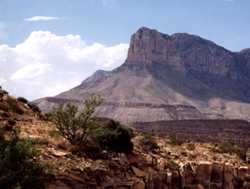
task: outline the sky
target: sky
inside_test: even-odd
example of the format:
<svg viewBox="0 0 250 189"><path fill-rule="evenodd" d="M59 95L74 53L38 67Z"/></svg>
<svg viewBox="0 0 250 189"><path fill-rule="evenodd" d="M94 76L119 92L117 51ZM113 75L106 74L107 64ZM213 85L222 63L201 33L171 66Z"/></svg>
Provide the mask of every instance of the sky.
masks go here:
<svg viewBox="0 0 250 189"><path fill-rule="evenodd" d="M0 0L0 85L16 96L23 96L31 100L42 97L55 95L76 86L98 69L111 70L122 64L126 58L130 37L135 32L141 27L145 26L167 34L183 32L197 35L210 40L232 51L239 51L250 46L250 0Z"/></svg>

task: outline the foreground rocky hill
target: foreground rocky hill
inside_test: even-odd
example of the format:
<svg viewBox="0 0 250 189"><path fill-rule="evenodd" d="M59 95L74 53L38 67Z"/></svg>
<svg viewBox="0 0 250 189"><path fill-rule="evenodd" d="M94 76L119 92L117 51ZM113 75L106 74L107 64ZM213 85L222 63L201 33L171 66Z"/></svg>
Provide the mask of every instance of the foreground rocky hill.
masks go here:
<svg viewBox="0 0 250 189"><path fill-rule="evenodd" d="M250 63L249 48L240 52L232 52L212 42L197 36L183 33L179 33L171 35L164 34L152 29L144 28L140 28L131 38L130 47L128 52L128 56L124 64L111 72L99 71L84 81L78 86L68 91L53 97L40 99L34 102L44 111L49 111L57 104L71 101L79 104L92 93L96 93L101 95L105 99L105 103L101 106L98 112L98 116L105 117L114 118L125 123L170 120L197 119L241 119L250 120Z"/></svg>
<svg viewBox="0 0 250 189"><path fill-rule="evenodd" d="M133 141L134 149L132 154L111 154L104 152L100 157L79 156L73 153L71 145L61 137L55 134L57 132L53 124L49 122L39 121L33 121L32 123L28 122L19 122L19 125L22 129L21 135L25 138L30 138L36 142L37 146L42 152L39 158L43 161L48 163L52 169L54 176L46 185L48 189L94 189L105 188L122 189L126 188L131 189L201 189L250 189L250 184L249 176L250 174L250 166L248 162L240 158L240 154L235 151L225 151L224 147L214 143L201 143L189 141L182 141L168 137L150 136L140 133L136 133Z"/></svg>
<svg viewBox="0 0 250 189"><path fill-rule="evenodd" d="M174 135L169 137L153 135L134 131L134 136L132 140L134 147L132 153L127 154L107 152L105 149L98 153L94 148L90 149L87 153L76 146L72 145L60 135L58 130L52 122L45 120L38 110L23 98L19 98L11 97L6 91L0 90L0 108L1 112L0 117L0 128L9 131L13 130L14 125L20 130L20 141L27 140L41 153L32 159L47 165L49 169L49 178L44 180L46 189L117 189L204 189L250 189L250 151L232 144L200 142L188 140L184 140ZM7 175L0 173L4 176L0 178L0 186L2 186L4 180ZM9 151L0 151L0 158L1 156ZM15 124L10 124L10 120L15 120ZM30 188L38 187L31 184Z"/></svg>

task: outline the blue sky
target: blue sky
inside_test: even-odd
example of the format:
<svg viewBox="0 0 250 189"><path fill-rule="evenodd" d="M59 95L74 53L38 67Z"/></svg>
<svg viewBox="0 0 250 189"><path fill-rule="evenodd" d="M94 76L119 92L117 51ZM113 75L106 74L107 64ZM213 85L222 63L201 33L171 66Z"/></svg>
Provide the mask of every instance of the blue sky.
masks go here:
<svg viewBox="0 0 250 189"><path fill-rule="evenodd" d="M131 34L141 26L145 26L157 29L165 33L186 32L196 34L209 39L213 40L231 50L239 50L250 46L250 10L250 0L38 0L0 0L0 21L6 24L6 31L5 35L1 36L0 43L15 44L25 39L33 30L49 30L59 35L72 34L80 34L86 41L91 42L97 41L105 44L128 43ZM60 17L62 20L38 23L25 22L24 19L37 15Z"/></svg>
<svg viewBox="0 0 250 189"><path fill-rule="evenodd" d="M250 47L250 0L244 0L38 0L0 0L0 84L18 96L22 95L32 99L44 96L51 96L75 86L98 69L110 70L122 64L126 56L129 40L132 33L142 26L153 28L168 34L179 32L184 32L198 35L211 40L230 50L235 51Z"/></svg>

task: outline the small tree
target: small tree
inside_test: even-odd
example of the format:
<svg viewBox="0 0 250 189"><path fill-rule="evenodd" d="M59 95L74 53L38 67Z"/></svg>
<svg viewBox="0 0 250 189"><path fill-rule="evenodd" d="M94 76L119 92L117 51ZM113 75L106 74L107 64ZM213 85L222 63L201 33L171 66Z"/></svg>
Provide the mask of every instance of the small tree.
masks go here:
<svg viewBox="0 0 250 189"><path fill-rule="evenodd" d="M44 188L44 182L48 175L47 174L48 169L45 165L39 162L37 158L38 156L38 152L32 143L28 140L19 138L20 129L18 127L14 127L11 133L5 131L1 125L0 128L0 188L8 189L19 188Z"/></svg>
<svg viewBox="0 0 250 189"><path fill-rule="evenodd" d="M102 100L99 95L93 95L83 103L83 108L78 108L78 106L71 104L62 105L52 111L51 116L52 120L56 125L61 135L66 139L72 144L82 144L86 143L89 132L89 127L91 124L93 120L92 121L92 116L94 113L97 107L101 104Z"/></svg>
<svg viewBox="0 0 250 189"><path fill-rule="evenodd" d="M141 143L144 149L148 151L153 152L157 150L158 148L159 150L159 147L155 139L152 135L145 133L143 136L142 141L141 139Z"/></svg>
<svg viewBox="0 0 250 189"><path fill-rule="evenodd" d="M92 134L101 148L111 152L124 153L131 153L133 150L133 144L131 140L133 136L133 130L129 128L122 125L117 121L111 120L107 121L109 122L101 122L97 123L96 127L92 129Z"/></svg>
<svg viewBox="0 0 250 189"><path fill-rule="evenodd" d="M26 104L28 103L28 100L26 98L22 97L18 97L17 99L18 101L23 103Z"/></svg>

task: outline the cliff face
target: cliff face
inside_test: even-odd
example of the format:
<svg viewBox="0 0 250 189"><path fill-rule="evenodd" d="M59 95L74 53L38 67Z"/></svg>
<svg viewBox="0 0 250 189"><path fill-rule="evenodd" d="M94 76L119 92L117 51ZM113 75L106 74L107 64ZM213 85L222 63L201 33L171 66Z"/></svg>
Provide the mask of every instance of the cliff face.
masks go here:
<svg viewBox="0 0 250 189"><path fill-rule="evenodd" d="M36 101L42 110L47 111L60 102L65 102L72 101L79 103L85 99L92 93L97 93L103 96L105 102L100 108L98 112L99 116L114 118L127 123L166 120L201 119L241 119L250 120L250 53L249 48L238 53L231 52L219 46L212 42L197 36L181 33L170 35L163 34L157 31L146 28L141 28L132 36L127 58L124 64L111 72L99 71L76 87L55 97L42 99Z"/></svg>
<svg viewBox="0 0 250 189"><path fill-rule="evenodd" d="M183 33L178 33L170 36L165 34L159 33L158 31L145 28L141 28L133 35L131 39L131 43L128 54L127 63L138 63L151 64L155 63L167 65L176 70L181 71L187 72L191 71L204 72L221 76L225 76L230 74L230 70L235 62L234 54L227 50L223 48L218 46L212 42L201 38L200 37Z"/></svg>

